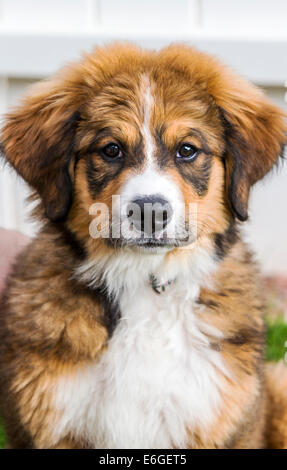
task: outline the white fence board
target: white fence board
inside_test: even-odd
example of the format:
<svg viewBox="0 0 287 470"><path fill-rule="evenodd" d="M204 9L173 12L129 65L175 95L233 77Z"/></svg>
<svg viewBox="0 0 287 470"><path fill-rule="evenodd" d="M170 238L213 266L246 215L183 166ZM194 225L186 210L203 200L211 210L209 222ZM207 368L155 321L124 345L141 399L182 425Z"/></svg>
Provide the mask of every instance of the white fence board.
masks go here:
<svg viewBox="0 0 287 470"><path fill-rule="evenodd" d="M2 28L17 31L33 31L37 32L48 31L53 32L58 31L79 31L84 30L87 26L87 18L86 11L88 7L87 1L75 0L1 0L0 20Z"/></svg>
<svg viewBox="0 0 287 470"><path fill-rule="evenodd" d="M201 7L202 26L204 30L220 31L229 34L253 35L262 34L271 37L278 35L286 34L287 18L287 0L201 0Z"/></svg>
<svg viewBox="0 0 287 470"><path fill-rule="evenodd" d="M176 41L185 42L205 51L216 55L237 71L254 82L268 86L283 86L287 77L287 39L270 41L265 39L259 39L211 38L196 36L192 38L183 35L159 36L139 36L131 34L113 36L113 34L99 35L56 35L36 35L4 33L0 31L0 76L21 77L44 77L53 73L66 62L78 59L82 51L91 51L95 45L103 45L118 39L132 41L144 47L151 48L160 48Z"/></svg>
<svg viewBox="0 0 287 470"><path fill-rule="evenodd" d="M164 3L160 0L132 0L105 0L101 2L101 23L104 28L109 28L111 33L115 27L116 31L135 32L143 32L147 33L155 31L174 32L188 31L194 24L193 19L190 15L191 11L189 7L189 0L165 0Z"/></svg>

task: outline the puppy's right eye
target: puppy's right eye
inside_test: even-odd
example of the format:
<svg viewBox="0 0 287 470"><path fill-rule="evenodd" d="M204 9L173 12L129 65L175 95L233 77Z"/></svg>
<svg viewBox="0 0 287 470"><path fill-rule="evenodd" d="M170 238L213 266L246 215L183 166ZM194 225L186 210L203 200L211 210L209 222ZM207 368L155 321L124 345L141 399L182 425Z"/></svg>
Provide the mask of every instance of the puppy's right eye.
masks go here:
<svg viewBox="0 0 287 470"><path fill-rule="evenodd" d="M197 156L199 152L199 149L193 145L186 143L185 143L181 145L176 155L177 159L180 159L184 161L189 161L194 160Z"/></svg>
<svg viewBox="0 0 287 470"><path fill-rule="evenodd" d="M115 160L123 157L123 153L119 146L120 145L118 145L114 143L110 143L103 147L101 151L101 152L104 158L105 158L108 160Z"/></svg>

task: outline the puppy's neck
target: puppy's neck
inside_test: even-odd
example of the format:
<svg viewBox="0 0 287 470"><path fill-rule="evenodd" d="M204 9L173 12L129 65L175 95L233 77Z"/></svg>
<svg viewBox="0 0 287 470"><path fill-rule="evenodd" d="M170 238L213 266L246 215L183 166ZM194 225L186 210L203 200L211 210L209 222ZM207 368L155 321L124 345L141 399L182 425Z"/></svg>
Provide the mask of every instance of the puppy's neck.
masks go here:
<svg viewBox="0 0 287 470"><path fill-rule="evenodd" d="M119 299L122 292L128 292L133 295L144 287L148 288L164 295L168 291L167 287L171 285L178 290L183 291L193 286L206 286L210 280L210 276L216 269L218 264L214 257L207 246L195 245L186 249L176 249L169 252L149 253L122 250L103 255L97 255L83 262L76 268L75 273L76 278L90 287L96 288L104 285L107 292L111 297Z"/></svg>

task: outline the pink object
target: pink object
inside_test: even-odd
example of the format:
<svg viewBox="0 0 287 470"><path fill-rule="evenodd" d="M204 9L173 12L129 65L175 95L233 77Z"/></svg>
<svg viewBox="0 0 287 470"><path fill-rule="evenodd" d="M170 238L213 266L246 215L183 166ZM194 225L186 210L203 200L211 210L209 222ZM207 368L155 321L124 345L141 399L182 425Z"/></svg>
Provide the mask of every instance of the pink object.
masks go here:
<svg viewBox="0 0 287 470"><path fill-rule="evenodd" d="M0 294L5 286L8 273L9 273L16 256L17 256L30 241L31 239L17 231L12 230L0 229Z"/></svg>
<svg viewBox="0 0 287 470"><path fill-rule="evenodd" d="M275 317L283 315L286 320L287 318L287 275L278 274L278 275L269 276L265 277L265 296L267 303L267 314Z"/></svg>

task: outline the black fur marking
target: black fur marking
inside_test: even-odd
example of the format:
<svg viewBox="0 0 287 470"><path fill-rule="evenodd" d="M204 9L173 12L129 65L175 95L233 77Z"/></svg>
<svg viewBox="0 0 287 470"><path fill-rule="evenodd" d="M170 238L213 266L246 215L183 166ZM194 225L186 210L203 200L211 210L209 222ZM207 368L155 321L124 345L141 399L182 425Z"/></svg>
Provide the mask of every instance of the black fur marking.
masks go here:
<svg viewBox="0 0 287 470"><path fill-rule="evenodd" d="M73 184L70 176L68 170L68 165L65 165L64 170L60 171L55 182L58 194L56 198L48 202L45 199L45 190L43 193L43 201L45 209L45 213L50 220L55 223L59 223L63 222L66 218L73 201ZM58 200L61 199L61 201Z"/></svg>
<svg viewBox="0 0 287 470"><path fill-rule="evenodd" d="M128 149L126 144L118 139L113 137L113 129L107 126L102 129L98 131L96 136L88 146L84 148L79 151L79 158L83 157L97 154L101 157L101 152L102 146L100 145L101 141L105 138L109 138L110 142L114 142L119 145L124 153L123 161L126 167L134 167L144 162L144 156L143 139L141 135L138 140L132 149ZM111 160L109 163L113 163ZM116 160L114 163L117 164Z"/></svg>
<svg viewBox="0 0 287 470"><path fill-rule="evenodd" d="M99 144L101 140L108 137L113 141L112 134L113 136L112 130L113 129L107 126L97 132L94 139L90 142L88 146L80 150L80 155L87 155L96 153L99 149Z"/></svg>
<svg viewBox="0 0 287 470"><path fill-rule="evenodd" d="M57 229L61 239L64 243L64 244L69 246L77 258L82 261L86 259L87 254L83 244L80 241L77 237L65 224L62 223L57 225Z"/></svg>
<svg viewBox="0 0 287 470"><path fill-rule="evenodd" d="M88 184L89 192L94 199L103 189L111 181L121 172L123 167L123 163L118 160L116 162L109 164L105 164L101 163L102 167L101 168L96 166L94 160L94 156L91 155L87 157L86 169L86 173Z"/></svg>
<svg viewBox="0 0 287 470"><path fill-rule="evenodd" d="M243 222L247 220L248 216L247 209L240 199L240 180L244 177L244 173L241 162L242 160L241 154L236 145L229 143L228 147L228 151L233 155L234 161L234 166L232 171L230 183L228 189L228 196L233 210L236 216L239 220Z"/></svg>
<svg viewBox="0 0 287 470"><path fill-rule="evenodd" d="M201 298L200 297L197 303L200 305L203 305L210 308L215 309L219 307L219 304L216 302L212 300L204 300Z"/></svg>
<svg viewBox="0 0 287 470"><path fill-rule="evenodd" d="M243 293L241 289L237 288L239 289L233 288L230 288L226 289L229 293L242 295L242 293Z"/></svg>
<svg viewBox="0 0 287 470"><path fill-rule="evenodd" d="M209 155L212 153L210 148L204 136L200 130L192 128L190 128L188 135L189 136L193 136L199 139L201 143L201 148L204 153L208 155Z"/></svg>
<svg viewBox="0 0 287 470"><path fill-rule="evenodd" d="M190 183L191 183L195 190L199 196L204 196L208 189L208 187L210 172L212 157L207 155L202 165L195 167L192 161L190 163L186 162L181 162L179 161L177 166L180 173L183 178ZM193 166L193 168L190 167Z"/></svg>
<svg viewBox="0 0 287 470"><path fill-rule="evenodd" d="M215 233L214 236L214 241L215 245L216 255L219 260L221 260L226 256L233 245L238 241L239 237L238 233L237 228L233 219L230 223L228 228L222 233Z"/></svg>
<svg viewBox="0 0 287 470"><path fill-rule="evenodd" d="M81 117L79 111L75 111L66 121L63 127L62 136L62 140L63 144L59 143L56 144L47 149L43 149L42 155L47 156L40 161L39 169L43 171L48 166L53 166L63 153L65 157L63 165L60 169L56 169L56 174L53 173L50 178L55 178L54 182L57 192L56 197L51 200L49 196L49 186L51 183L48 179L42 187L37 188L37 182L35 185L43 199L46 215L53 222L60 222L64 221L67 215L73 201L74 191L73 184L69 170L71 159L74 154L74 139L76 130ZM68 145L65 145L65 141L69 141ZM45 197L47 193L49 197Z"/></svg>
<svg viewBox="0 0 287 470"><path fill-rule="evenodd" d="M109 337L113 337L112 336L121 318L121 314L119 306L115 301L107 301L107 299L105 304L104 302L104 313L105 311L104 318L104 322L106 327L108 331Z"/></svg>
<svg viewBox="0 0 287 470"><path fill-rule="evenodd" d="M120 174L121 171L126 168L135 168L140 166L144 161L144 154L142 140L141 138L132 150L127 151L123 145L124 155L121 159L117 159L114 161L106 162L99 160L98 165L95 158L102 159L100 152L100 148L94 144L90 146L90 150L87 154L86 165L86 172L89 191L93 198L100 194L106 185ZM98 154L97 157L94 155Z"/></svg>
<svg viewBox="0 0 287 470"><path fill-rule="evenodd" d="M200 140L200 146L198 156L204 152L205 156L204 162L200 165L193 165L193 161L190 162L190 164L187 162L183 162L179 159L177 162L178 164L177 166L183 178L192 184L196 191L199 196L203 196L207 192L208 188L209 179L212 160L212 153L205 139L203 134L198 129L190 128L187 136L185 137L193 136Z"/></svg>
<svg viewBox="0 0 287 470"><path fill-rule="evenodd" d="M161 129L155 134L156 152L155 158L157 159L158 164L160 168L165 168L174 166L174 163L173 159L170 159L170 151L167 149L162 140L162 136L163 128L159 128Z"/></svg>
<svg viewBox="0 0 287 470"><path fill-rule="evenodd" d="M99 303L102 308L103 312L103 323L107 330L110 338L112 336L121 318L121 314L118 302L114 299L110 298L107 291L105 284L103 284L96 288L92 288L88 287L89 294Z"/></svg>
<svg viewBox="0 0 287 470"><path fill-rule="evenodd" d="M195 162L196 158L190 162L182 161L175 158L177 147L171 150L166 148L162 140L162 135L164 131L163 127L156 132L155 138L157 150L156 157L160 168L176 167L183 178L188 182L192 184L198 195L202 196L207 192L208 188L209 179L212 160L212 155L210 149L205 140L201 132L195 129L191 129L185 139L192 135L200 139L201 147L198 152L198 157L201 153L205 154L204 162L200 164Z"/></svg>
<svg viewBox="0 0 287 470"><path fill-rule="evenodd" d="M99 285L96 287L92 287L88 285L78 281L75 279L70 280L74 285L74 291L80 294L88 295L90 299L94 302L99 305L101 313L101 320L102 324L106 327L110 338L111 337L121 317L119 305L115 298L112 297L108 294L107 287L104 281L99 281Z"/></svg>
<svg viewBox="0 0 287 470"><path fill-rule="evenodd" d="M134 147L134 148L127 153L126 163L126 167L130 168L134 168L138 167L144 163L145 157L143 139L144 138L140 137L139 141Z"/></svg>
<svg viewBox="0 0 287 470"><path fill-rule="evenodd" d="M45 224L43 228L43 232L57 237L58 242L65 247L69 247L77 260L82 261L86 259L87 254L84 246L82 242L77 238L76 234L69 229L65 223L54 223L50 221Z"/></svg>
<svg viewBox="0 0 287 470"><path fill-rule="evenodd" d="M223 157L224 164L226 165L226 160L228 155L232 156L233 162L233 166L229 186L226 188L231 208L234 213L239 220L245 222L248 218L248 214L246 204L241 200L240 187L240 182L245 179L248 180L248 176L242 165L243 160L243 155L248 155L250 152L248 145L241 137L239 132L231 123L228 119L228 114L219 107L219 114L223 126L226 148Z"/></svg>
<svg viewBox="0 0 287 470"><path fill-rule="evenodd" d="M259 353L262 349L265 343L265 339L264 332L260 329L254 327L251 327L247 328L243 328L241 329L233 336L225 338L224 341L233 345L240 346L242 346L246 344L254 343L258 347L258 351Z"/></svg>

